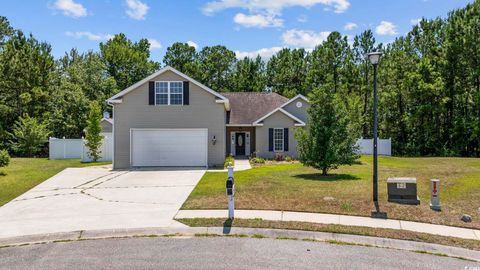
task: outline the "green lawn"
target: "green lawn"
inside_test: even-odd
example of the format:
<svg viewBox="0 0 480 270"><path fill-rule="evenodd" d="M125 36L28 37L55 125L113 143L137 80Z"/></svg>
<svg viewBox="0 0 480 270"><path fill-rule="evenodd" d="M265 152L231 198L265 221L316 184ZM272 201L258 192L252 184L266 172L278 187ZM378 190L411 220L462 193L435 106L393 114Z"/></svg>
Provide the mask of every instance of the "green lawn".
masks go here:
<svg viewBox="0 0 480 270"><path fill-rule="evenodd" d="M468 158L413 158L379 157L379 192L381 209L388 213L389 218L408 220L467 227L480 228L480 159ZM298 163L267 165L235 173L235 183L236 191L235 204L237 209L259 209L301 211L369 216L372 209L372 158L368 156L363 156L358 164L351 166L344 166L331 172L330 176L325 177L321 176L320 171L305 167ZM226 208L225 183L227 173L207 172L184 204L182 209L219 209ZM400 177L416 177L421 204L417 206L402 205L387 202L386 185L386 178L395 176ZM430 210L429 205L430 196L429 183L430 178L437 178L441 180L441 200L443 211L437 212ZM459 219L463 213L470 214L473 218L473 223L464 223Z"/></svg>
<svg viewBox="0 0 480 270"><path fill-rule="evenodd" d="M12 158L10 165L5 168L0 168L0 207L20 195L59 172L68 167L84 167L109 164L111 162L82 163L78 160L49 160L45 158Z"/></svg>

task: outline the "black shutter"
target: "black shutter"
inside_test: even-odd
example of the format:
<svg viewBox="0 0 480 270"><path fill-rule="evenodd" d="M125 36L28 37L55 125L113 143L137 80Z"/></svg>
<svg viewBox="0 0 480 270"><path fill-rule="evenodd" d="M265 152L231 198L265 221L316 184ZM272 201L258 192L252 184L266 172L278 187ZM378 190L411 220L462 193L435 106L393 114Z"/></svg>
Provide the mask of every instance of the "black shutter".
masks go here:
<svg viewBox="0 0 480 270"><path fill-rule="evenodd" d="M149 81L149 105L155 105L155 82L153 81Z"/></svg>
<svg viewBox="0 0 480 270"><path fill-rule="evenodd" d="M289 151L289 130L288 128L284 128L284 150L285 152Z"/></svg>
<svg viewBox="0 0 480 270"><path fill-rule="evenodd" d="M188 81L184 81L183 84L183 105L189 105L189 83Z"/></svg>
<svg viewBox="0 0 480 270"><path fill-rule="evenodd" d="M273 152L273 128L269 128L269 151L272 152Z"/></svg>

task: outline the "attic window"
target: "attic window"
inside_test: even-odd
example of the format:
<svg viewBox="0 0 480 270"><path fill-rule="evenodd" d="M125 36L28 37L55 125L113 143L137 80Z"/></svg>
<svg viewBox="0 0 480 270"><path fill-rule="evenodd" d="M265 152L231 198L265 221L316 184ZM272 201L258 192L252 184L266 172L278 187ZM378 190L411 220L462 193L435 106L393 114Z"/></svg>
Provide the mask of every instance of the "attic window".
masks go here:
<svg viewBox="0 0 480 270"><path fill-rule="evenodd" d="M155 105L183 105L183 82L171 81L170 82L164 81L155 81Z"/></svg>

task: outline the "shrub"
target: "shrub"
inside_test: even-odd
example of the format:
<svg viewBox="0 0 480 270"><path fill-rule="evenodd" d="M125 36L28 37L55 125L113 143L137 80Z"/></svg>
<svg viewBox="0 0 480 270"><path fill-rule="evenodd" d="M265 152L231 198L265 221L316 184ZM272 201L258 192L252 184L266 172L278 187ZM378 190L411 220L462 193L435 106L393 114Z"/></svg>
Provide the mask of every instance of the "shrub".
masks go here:
<svg viewBox="0 0 480 270"><path fill-rule="evenodd" d="M265 163L265 159L258 157L253 157L255 158L251 158L250 161L251 163L256 164L263 164Z"/></svg>
<svg viewBox="0 0 480 270"><path fill-rule="evenodd" d="M275 155L275 161L283 161L284 159L284 155L279 153L278 153L276 154Z"/></svg>
<svg viewBox="0 0 480 270"><path fill-rule="evenodd" d="M39 122L36 118L30 117L27 114L20 118L15 122L11 136L13 138L12 145L12 149L18 154L24 156L31 157L35 155L42 150L48 140L49 131L47 130L47 126L43 123Z"/></svg>
<svg viewBox="0 0 480 270"><path fill-rule="evenodd" d="M229 165L230 162L233 167L234 163L234 158L231 154L225 158L224 164L224 168L227 168Z"/></svg>
<svg viewBox="0 0 480 270"><path fill-rule="evenodd" d="M294 159L290 156L285 156L284 160L288 162L294 161L292 160Z"/></svg>
<svg viewBox="0 0 480 270"><path fill-rule="evenodd" d="M0 167L4 167L9 165L10 159L9 153L5 150L0 150Z"/></svg>

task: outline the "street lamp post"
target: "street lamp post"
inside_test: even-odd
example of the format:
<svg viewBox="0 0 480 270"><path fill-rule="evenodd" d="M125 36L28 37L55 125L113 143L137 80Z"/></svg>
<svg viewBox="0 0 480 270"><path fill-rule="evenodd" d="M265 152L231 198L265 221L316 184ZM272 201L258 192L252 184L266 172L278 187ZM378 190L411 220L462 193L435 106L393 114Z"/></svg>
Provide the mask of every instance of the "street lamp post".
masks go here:
<svg viewBox="0 0 480 270"><path fill-rule="evenodd" d="M372 212L372 217L377 218L385 218L387 217L386 213L380 211L378 200L378 153L377 148L378 126L377 103L377 66L380 60L382 53L380 52L372 52L367 55L373 67L374 71L374 82L373 84L374 90L373 94L374 98L374 116L373 139L373 199L375 207L375 212Z"/></svg>

